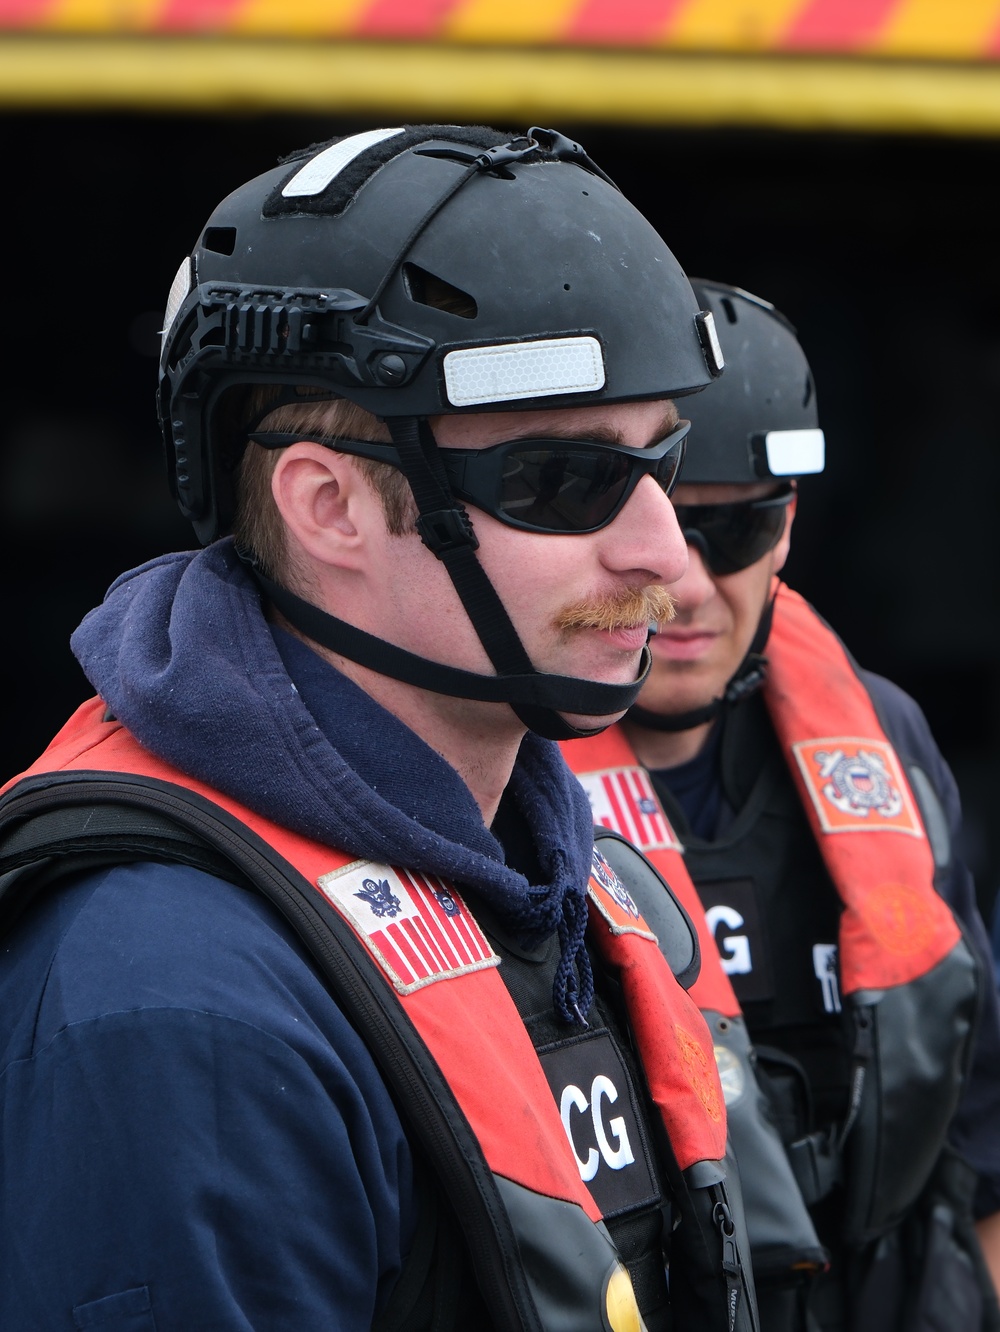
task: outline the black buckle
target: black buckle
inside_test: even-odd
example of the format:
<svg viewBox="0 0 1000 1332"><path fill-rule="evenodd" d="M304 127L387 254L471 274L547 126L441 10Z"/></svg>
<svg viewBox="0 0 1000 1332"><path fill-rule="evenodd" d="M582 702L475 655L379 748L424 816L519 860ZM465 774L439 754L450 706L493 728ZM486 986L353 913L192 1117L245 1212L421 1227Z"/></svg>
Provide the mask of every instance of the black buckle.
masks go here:
<svg viewBox="0 0 1000 1332"><path fill-rule="evenodd" d="M539 145L523 136L506 144L497 145L480 153L475 159L475 164L480 171L494 173L504 179L513 179L512 173L507 170L508 165L518 163L537 151Z"/></svg>
<svg viewBox="0 0 1000 1332"><path fill-rule="evenodd" d="M762 687L766 681L768 659L762 655L752 653L746 658L741 672L728 683L724 696L725 702L731 705L738 704Z"/></svg>
<svg viewBox="0 0 1000 1332"><path fill-rule="evenodd" d="M566 136L555 130L534 126L528 130L528 139L561 161L573 162L598 177L617 190L617 184L589 156L579 143L571 140Z"/></svg>
<svg viewBox="0 0 1000 1332"><path fill-rule="evenodd" d="M462 506L432 511L420 514L415 525L425 546L439 558L444 554L463 547L469 547L474 551L479 545L469 515Z"/></svg>
<svg viewBox="0 0 1000 1332"><path fill-rule="evenodd" d="M842 1178L842 1155L836 1140L835 1129L816 1131L789 1144L786 1150L795 1178L807 1206L811 1207L829 1195L833 1188Z"/></svg>

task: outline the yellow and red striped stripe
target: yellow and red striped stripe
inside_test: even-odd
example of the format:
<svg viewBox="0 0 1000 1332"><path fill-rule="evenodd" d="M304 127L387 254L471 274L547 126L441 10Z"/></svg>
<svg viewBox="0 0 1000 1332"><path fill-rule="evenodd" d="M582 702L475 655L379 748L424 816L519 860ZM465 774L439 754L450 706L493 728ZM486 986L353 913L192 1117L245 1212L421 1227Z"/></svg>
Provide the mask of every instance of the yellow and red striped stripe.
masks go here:
<svg viewBox="0 0 1000 1332"><path fill-rule="evenodd" d="M716 52L840 54L912 59L989 60L1000 58L1000 0L960 0L946 5L940 0L0 0L0 30L47 33L200 35L480 43L494 45L542 44L633 47L661 50Z"/></svg>
<svg viewBox="0 0 1000 1332"><path fill-rule="evenodd" d="M721 125L985 135L1000 135L1000 0L807 0L0 0L0 107L291 111L370 116L375 123L406 119L522 124L576 121L645 125Z"/></svg>

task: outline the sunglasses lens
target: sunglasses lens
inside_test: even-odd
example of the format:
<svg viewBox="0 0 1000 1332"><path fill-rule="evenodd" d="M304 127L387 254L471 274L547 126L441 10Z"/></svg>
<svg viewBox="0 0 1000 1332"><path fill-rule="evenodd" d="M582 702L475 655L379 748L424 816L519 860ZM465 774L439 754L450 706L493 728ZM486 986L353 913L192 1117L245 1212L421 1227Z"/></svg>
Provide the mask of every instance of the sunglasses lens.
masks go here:
<svg viewBox="0 0 1000 1332"><path fill-rule="evenodd" d="M786 508L782 505L756 508L752 503L704 506L677 506L678 521L685 534L695 534L697 545L703 552L711 572L721 575L737 572L753 564L775 547L784 529Z"/></svg>
<svg viewBox="0 0 1000 1332"><path fill-rule="evenodd" d="M500 513L523 525L555 533L576 533L597 530L613 519L633 487L637 469L648 470L668 495L677 481L684 452L684 439L680 439L651 467L641 468L642 452L630 455L596 447L580 449L570 447L510 450L504 460L498 506Z"/></svg>
<svg viewBox="0 0 1000 1332"><path fill-rule="evenodd" d="M505 457L498 508L501 513L523 525L558 533L574 533L598 528L612 517L625 492L631 472L630 460L625 456L597 450L566 449L529 449L512 451Z"/></svg>

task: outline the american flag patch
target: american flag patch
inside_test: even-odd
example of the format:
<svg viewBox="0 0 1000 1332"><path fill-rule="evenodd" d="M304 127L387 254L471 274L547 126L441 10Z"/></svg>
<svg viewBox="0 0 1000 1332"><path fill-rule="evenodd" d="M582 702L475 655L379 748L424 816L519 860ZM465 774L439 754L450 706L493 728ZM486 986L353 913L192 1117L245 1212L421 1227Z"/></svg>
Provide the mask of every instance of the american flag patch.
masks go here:
<svg viewBox="0 0 1000 1332"><path fill-rule="evenodd" d="M666 849L682 851L683 847L666 818L653 790L648 774L637 766L578 774L578 779L590 798L595 823L616 831L644 851Z"/></svg>
<svg viewBox="0 0 1000 1332"><path fill-rule="evenodd" d="M499 959L458 893L443 880L423 873L358 861L319 877L318 887L338 911L350 921L398 993L405 995L436 981L499 965Z"/></svg>

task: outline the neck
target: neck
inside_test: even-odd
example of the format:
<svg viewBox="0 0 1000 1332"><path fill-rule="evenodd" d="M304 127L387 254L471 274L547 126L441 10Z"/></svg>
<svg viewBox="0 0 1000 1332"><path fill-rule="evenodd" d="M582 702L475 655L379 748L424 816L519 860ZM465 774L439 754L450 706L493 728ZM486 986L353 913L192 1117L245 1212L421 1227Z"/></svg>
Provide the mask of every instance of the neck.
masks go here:
<svg viewBox="0 0 1000 1332"><path fill-rule="evenodd" d="M676 732L655 731L637 725L626 716L621 725L638 760L646 768L651 770L666 769L676 767L696 757L704 748L712 731L714 722L710 721L684 731Z"/></svg>
<svg viewBox="0 0 1000 1332"><path fill-rule="evenodd" d="M492 823L509 780L526 729L506 704L477 702L436 694L382 675L356 663L308 638L276 611L274 619L406 725L455 769L472 793L488 828Z"/></svg>
<svg viewBox="0 0 1000 1332"><path fill-rule="evenodd" d="M480 809L485 826L491 826L515 764L525 728L506 704L490 704L429 693L384 677L358 679L356 673L373 675L348 662L356 682L436 751L462 778Z"/></svg>

